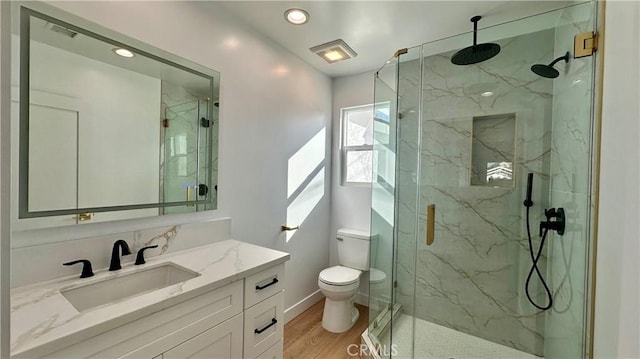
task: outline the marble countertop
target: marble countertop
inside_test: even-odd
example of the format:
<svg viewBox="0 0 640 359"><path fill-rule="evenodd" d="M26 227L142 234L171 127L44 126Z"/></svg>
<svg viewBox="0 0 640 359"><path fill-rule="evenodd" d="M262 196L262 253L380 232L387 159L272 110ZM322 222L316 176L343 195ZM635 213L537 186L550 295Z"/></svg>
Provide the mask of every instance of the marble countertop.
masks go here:
<svg viewBox="0 0 640 359"><path fill-rule="evenodd" d="M24 355L36 348L38 352L51 352L79 342L103 332L141 318L170 306L233 282L288 260L290 254L233 240L226 240L219 242L149 259L146 264L137 266L130 264L115 272L110 272L105 269L96 271L94 277L81 279L77 276L64 278L12 289L11 296L11 355ZM60 292L64 290L83 286L112 277L120 276L158 266L167 261L201 274L198 277L170 286L80 312L74 308Z"/></svg>

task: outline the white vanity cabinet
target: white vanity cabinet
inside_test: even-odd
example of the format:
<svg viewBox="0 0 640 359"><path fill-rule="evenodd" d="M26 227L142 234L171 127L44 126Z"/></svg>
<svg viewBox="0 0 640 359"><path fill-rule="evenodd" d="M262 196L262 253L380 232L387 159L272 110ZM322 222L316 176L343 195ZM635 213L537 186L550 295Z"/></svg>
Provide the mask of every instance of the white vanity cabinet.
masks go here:
<svg viewBox="0 0 640 359"><path fill-rule="evenodd" d="M283 358L284 301L283 293L284 277L284 264L279 264L248 277L167 307L156 312L53 352L44 352L35 348L14 358L116 358L137 359L232 358L259 358L266 354L268 358Z"/></svg>
<svg viewBox="0 0 640 359"><path fill-rule="evenodd" d="M245 279L244 352L244 359L258 358L267 351L276 352L276 358L281 358L283 354L284 312L284 265L282 264L270 268Z"/></svg>
<svg viewBox="0 0 640 359"><path fill-rule="evenodd" d="M68 278L16 289L12 293L12 359L27 358L91 358L154 359L177 358L227 358L232 359L283 358L284 308L284 266L290 254L234 240L226 240L151 259L142 266L126 266L116 273L101 270L90 279ZM112 282L163 266L174 266L198 275L181 282L84 309L77 307L64 295L78 288L91 288L100 283ZM111 284L96 291L121 289ZM132 285L120 281L118 286Z"/></svg>

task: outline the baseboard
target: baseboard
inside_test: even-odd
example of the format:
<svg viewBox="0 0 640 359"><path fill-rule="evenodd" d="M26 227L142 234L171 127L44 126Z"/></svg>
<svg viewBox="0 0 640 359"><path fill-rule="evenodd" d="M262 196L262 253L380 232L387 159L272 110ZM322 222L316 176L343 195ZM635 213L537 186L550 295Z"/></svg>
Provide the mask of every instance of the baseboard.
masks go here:
<svg viewBox="0 0 640 359"><path fill-rule="evenodd" d="M290 307L286 309L284 313L285 319L285 324L296 317L316 303L325 297L319 289L314 292L297 303Z"/></svg>

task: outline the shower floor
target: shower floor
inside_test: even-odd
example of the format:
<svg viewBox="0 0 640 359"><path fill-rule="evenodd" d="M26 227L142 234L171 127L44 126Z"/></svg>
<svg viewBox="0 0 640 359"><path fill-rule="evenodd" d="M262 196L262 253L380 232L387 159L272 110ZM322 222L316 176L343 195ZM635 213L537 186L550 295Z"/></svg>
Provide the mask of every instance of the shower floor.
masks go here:
<svg viewBox="0 0 640 359"><path fill-rule="evenodd" d="M414 359L442 359L477 359L481 358L492 359L532 359L540 357L505 346L420 319L416 319L415 339L416 344ZM396 344L397 355L393 357L399 359L411 358L413 317L400 313L395 319L393 344ZM389 343L388 331L382 339L382 343Z"/></svg>

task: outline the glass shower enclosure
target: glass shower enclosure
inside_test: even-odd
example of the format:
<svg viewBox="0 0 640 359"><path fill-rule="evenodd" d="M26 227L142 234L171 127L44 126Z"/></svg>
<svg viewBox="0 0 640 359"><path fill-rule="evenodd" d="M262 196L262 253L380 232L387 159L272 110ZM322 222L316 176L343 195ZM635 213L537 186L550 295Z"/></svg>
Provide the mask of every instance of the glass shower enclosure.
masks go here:
<svg viewBox="0 0 640 359"><path fill-rule="evenodd" d="M368 329L363 336L375 358L577 358L590 356L590 270L593 196L595 56L574 57L574 36L596 31L597 2L577 2L560 9L479 30L480 41L500 44L501 53L485 62L463 66L451 63L453 53L471 44L472 36L468 33L401 50L375 75L374 146L371 232L376 244L371 247L371 266L385 273L387 280L370 284ZM531 71L532 64L548 64L569 52L569 62L559 60L554 67L559 73L556 78L545 78ZM560 208L566 217L562 236L554 227L560 222ZM524 205L530 187L531 207Z"/></svg>
<svg viewBox="0 0 640 359"><path fill-rule="evenodd" d="M195 94L183 87L162 80L162 114L160 170L160 197L163 202L177 202L202 200L208 195L213 196L212 203L216 203L217 188L209 188L206 184L212 184L211 178L216 178L217 163L211 163L211 158L217 158L216 154L211 151L217 151L217 145L214 149L211 143L217 143L217 138L213 138L218 131L212 131L212 127L217 125L217 108L209 98L200 98ZM209 209L209 205L199 204L168 207L161 208L163 214L187 213Z"/></svg>

